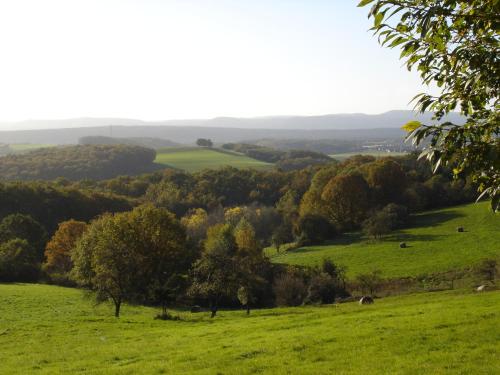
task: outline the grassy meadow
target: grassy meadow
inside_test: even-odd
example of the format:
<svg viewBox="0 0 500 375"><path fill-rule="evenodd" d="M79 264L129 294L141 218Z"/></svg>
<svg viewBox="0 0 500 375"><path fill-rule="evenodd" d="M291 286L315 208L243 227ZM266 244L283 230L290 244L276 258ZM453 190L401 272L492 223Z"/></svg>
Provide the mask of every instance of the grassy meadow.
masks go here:
<svg viewBox="0 0 500 375"><path fill-rule="evenodd" d="M262 169L271 168L271 164L256 160L240 154L216 150L218 149L196 148L189 147L187 148L167 148L157 150L157 154L156 163L184 170L190 172L194 172L210 168L217 168L225 166L230 166L238 168L255 168Z"/></svg>
<svg viewBox="0 0 500 375"><path fill-rule="evenodd" d="M367 238L360 233L353 233L344 235L326 245L305 247L286 251L278 255L274 249L266 250L274 262L301 265L318 265L325 257L347 268L347 273L349 277L375 270L381 270L384 277L394 277L415 276L464 268L476 263L485 258L500 258L500 215L489 211L488 202L482 202L437 210L415 215L409 228L396 231L380 240L376 241ZM409 246L404 249L399 248L399 242L405 242ZM465 233L458 233L456 227L464 226Z"/></svg>
<svg viewBox="0 0 500 375"><path fill-rule="evenodd" d="M466 291L456 291L418 294L380 299L370 306L349 303L333 306L265 309L252 312L248 317L241 311L221 311L219 316L211 320L206 313L193 314L179 311L181 319L176 321L153 320L157 310L145 307L124 306L122 318L114 319L110 305L93 306L80 290L44 285L0 284L0 374L70 374L81 373L104 374L331 374L494 374L500 372L500 290L479 294Z"/></svg>

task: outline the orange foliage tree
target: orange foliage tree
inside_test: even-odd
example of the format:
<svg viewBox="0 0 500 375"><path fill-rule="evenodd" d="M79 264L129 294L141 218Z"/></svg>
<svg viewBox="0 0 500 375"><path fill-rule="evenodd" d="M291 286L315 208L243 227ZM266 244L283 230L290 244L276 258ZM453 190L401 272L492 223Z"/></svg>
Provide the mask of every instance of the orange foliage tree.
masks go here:
<svg viewBox="0 0 500 375"><path fill-rule="evenodd" d="M72 263L70 255L71 250L76 246L76 243L87 229L87 224L80 221L71 220L60 223L57 230L51 239L46 245L45 254L46 259L45 268L48 272L64 274L68 273L72 268Z"/></svg>

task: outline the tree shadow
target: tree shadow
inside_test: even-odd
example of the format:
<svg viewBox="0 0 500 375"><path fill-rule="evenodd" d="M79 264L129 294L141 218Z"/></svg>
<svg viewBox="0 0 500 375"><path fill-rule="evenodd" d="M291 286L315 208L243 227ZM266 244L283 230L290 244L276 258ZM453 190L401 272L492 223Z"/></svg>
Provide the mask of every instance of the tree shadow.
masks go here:
<svg viewBox="0 0 500 375"><path fill-rule="evenodd" d="M422 234L400 233L396 233L385 237L381 240L384 242L405 242L420 241L425 242L436 241L441 239L447 235L433 234Z"/></svg>
<svg viewBox="0 0 500 375"><path fill-rule="evenodd" d="M465 217L465 215L459 211L453 210L454 211L438 212L433 212L420 214L414 217L414 225L421 226L425 225L430 226L439 224L455 219L462 217Z"/></svg>

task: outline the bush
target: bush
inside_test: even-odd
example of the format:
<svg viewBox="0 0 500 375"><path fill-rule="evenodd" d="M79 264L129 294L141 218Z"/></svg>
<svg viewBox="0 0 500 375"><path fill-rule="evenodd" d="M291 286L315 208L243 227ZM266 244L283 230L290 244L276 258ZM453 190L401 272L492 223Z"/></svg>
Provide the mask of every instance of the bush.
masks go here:
<svg viewBox="0 0 500 375"><path fill-rule="evenodd" d="M307 295L307 288L302 277L291 270L288 270L287 272L278 277L275 281L273 288L276 298L276 304L279 306L298 306L302 304Z"/></svg>
<svg viewBox="0 0 500 375"><path fill-rule="evenodd" d="M390 224L391 229L396 229L404 227L407 223L409 219L409 215L407 207L393 203L391 203L384 207L382 211L388 216Z"/></svg>
<svg viewBox="0 0 500 375"><path fill-rule="evenodd" d="M317 244L321 243L326 240L334 237L337 233L336 229L327 219L322 216L313 214L306 214L300 218L296 226L295 231L299 238L301 239L302 245L311 244Z"/></svg>
<svg viewBox="0 0 500 375"><path fill-rule="evenodd" d="M381 238L384 234L388 234L391 230L390 215L383 211L379 211L363 222L363 232L368 236L377 239Z"/></svg>
<svg viewBox="0 0 500 375"><path fill-rule="evenodd" d="M8 241L0 245L0 281L15 282L33 282L37 280L39 276L40 266L38 259L36 250L25 240L16 238Z"/></svg>
<svg viewBox="0 0 500 375"><path fill-rule="evenodd" d="M309 284L307 297L306 299L307 303L319 303L326 304L333 303L337 295L338 289L338 284L336 280L326 273L322 272L317 274L312 277Z"/></svg>
<svg viewBox="0 0 500 375"><path fill-rule="evenodd" d="M22 214L13 214L5 217L0 223L0 243L15 239L22 239L27 241L33 249L36 255L38 261L42 261L44 257L44 251L47 240L47 233L44 227L30 216Z"/></svg>
<svg viewBox="0 0 500 375"><path fill-rule="evenodd" d="M383 280L381 276L381 271L375 270L370 273L366 274L361 274L356 277L356 279L362 292L368 294L372 296L379 290L382 284Z"/></svg>
<svg viewBox="0 0 500 375"><path fill-rule="evenodd" d="M494 283L496 279L500 273L500 264L494 259L485 259L479 264L475 267L474 272L477 277L479 282L487 282Z"/></svg>

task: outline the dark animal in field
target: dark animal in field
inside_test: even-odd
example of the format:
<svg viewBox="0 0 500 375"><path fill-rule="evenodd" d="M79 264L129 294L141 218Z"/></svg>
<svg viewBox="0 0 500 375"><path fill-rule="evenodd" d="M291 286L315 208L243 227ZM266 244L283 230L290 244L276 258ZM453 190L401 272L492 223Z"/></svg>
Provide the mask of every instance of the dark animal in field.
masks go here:
<svg viewBox="0 0 500 375"><path fill-rule="evenodd" d="M464 232L464 228L462 227L457 227L457 232L461 233Z"/></svg>
<svg viewBox="0 0 500 375"><path fill-rule="evenodd" d="M401 242L399 246L401 248L406 248L407 246L405 242Z"/></svg>
<svg viewBox="0 0 500 375"><path fill-rule="evenodd" d="M361 305L372 304L374 303L374 299L372 297L368 296L364 296L359 300L359 304Z"/></svg>
<svg viewBox="0 0 500 375"><path fill-rule="evenodd" d="M202 308L200 306L196 305L195 305L193 306L192 306L190 311L192 312L190 313L198 313L202 312Z"/></svg>

